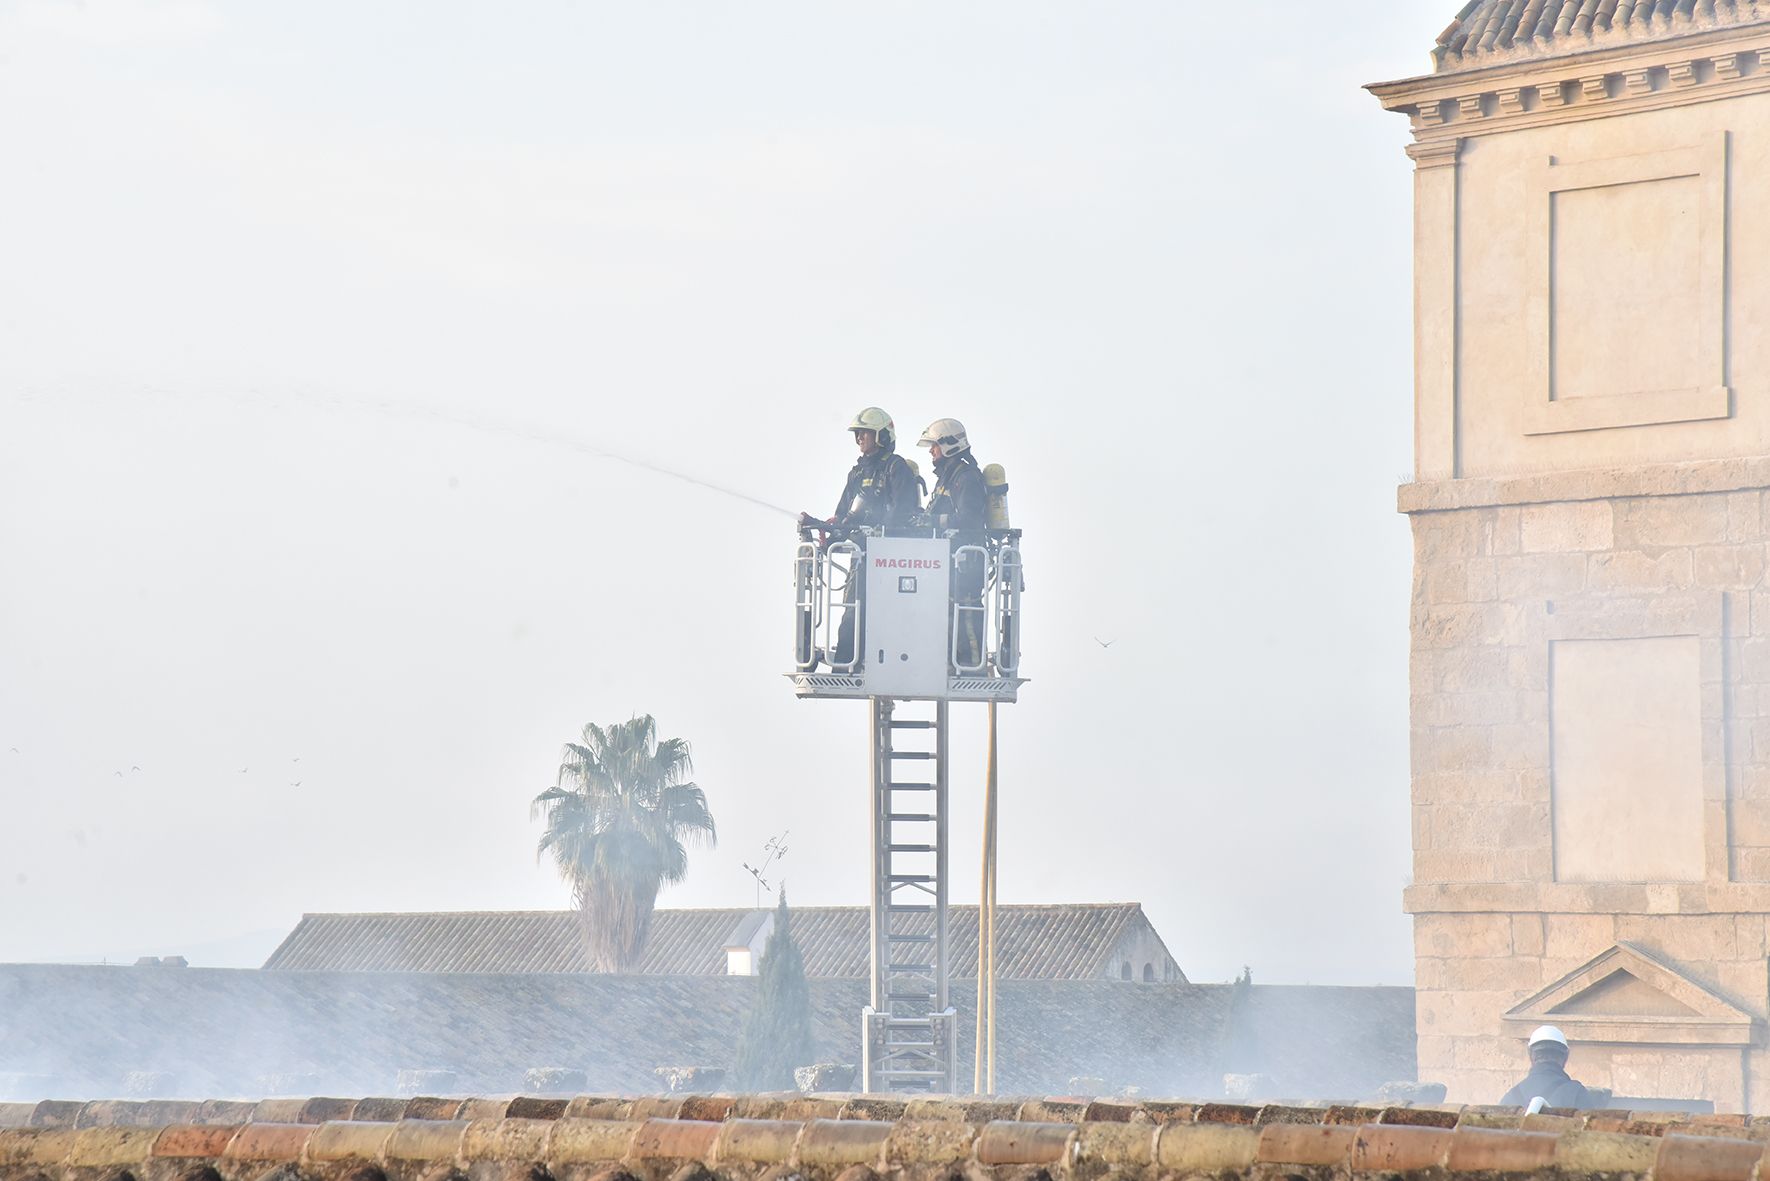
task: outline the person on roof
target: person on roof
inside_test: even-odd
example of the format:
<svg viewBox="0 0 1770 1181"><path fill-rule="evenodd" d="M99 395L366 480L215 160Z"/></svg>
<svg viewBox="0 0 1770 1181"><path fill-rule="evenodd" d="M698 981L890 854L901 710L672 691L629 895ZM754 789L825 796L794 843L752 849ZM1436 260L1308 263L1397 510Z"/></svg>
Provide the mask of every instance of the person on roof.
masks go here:
<svg viewBox="0 0 1770 1181"><path fill-rule="evenodd" d="M988 492L982 472L972 453L965 428L958 419L942 418L928 424L917 444L929 448L937 480L924 516L937 532L950 536L955 546L983 544L987 522ZM980 671L984 660L981 610L955 611L953 656L957 671ZM958 607L981 608L986 576L985 565L976 552L960 553L952 570L951 598Z"/></svg>
<svg viewBox="0 0 1770 1181"><path fill-rule="evenodd" d="M1590 1094L1582 1084L1570 1077L1565 1068L1570 1052L1566 1037L1557 1027L1545 1025L1534 1030L1526 1043L1531 1068L1524 1079L1508 1091L1500 1101L1503 1106L1527 1107L1540 1097L1544 1107L1584 1110L1593 1106Z"/></svg>
<svg viewBox="0 0 1770 1181"><path fill-rule="evenodd" d="M849 473L834 513L826 523L840 530L900 528L909 525L921 509L920 481L911 463L896 452L896 427L890 415L879 407L865 407L855 415L849 427L860 455ZM855 610L844 609L834 654L816 653L814 665L828 655L835 668L855 662L854 634ZM843 596L845 604L857 604L864 592L863 566L857 561L848 577ZM818 526L807 514L801 516L802 525ZM853 536L864 552L865 535Z"/></svg>

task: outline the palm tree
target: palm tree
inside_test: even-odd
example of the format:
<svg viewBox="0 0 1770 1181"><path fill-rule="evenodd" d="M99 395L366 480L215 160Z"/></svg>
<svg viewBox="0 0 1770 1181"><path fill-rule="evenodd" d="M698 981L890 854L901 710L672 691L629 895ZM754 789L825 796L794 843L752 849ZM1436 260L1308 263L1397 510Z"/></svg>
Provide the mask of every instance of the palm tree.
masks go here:
<svg viewBox="0 0 1770 1181"><path fill-rule="evenodd" d="M530 815L545 817L545 829L538 843L537 858L551 852L563 878L572 886L590 971L631 971L643 949L657 895L664 885L680 882L687 874L687 843L715 843L717 831L701 788L685 779L692 767L688 745L682 739L657 740L653 717L645 714L607 727L585 724L580 742L565 745L555 785L534 798Z"/></svg>

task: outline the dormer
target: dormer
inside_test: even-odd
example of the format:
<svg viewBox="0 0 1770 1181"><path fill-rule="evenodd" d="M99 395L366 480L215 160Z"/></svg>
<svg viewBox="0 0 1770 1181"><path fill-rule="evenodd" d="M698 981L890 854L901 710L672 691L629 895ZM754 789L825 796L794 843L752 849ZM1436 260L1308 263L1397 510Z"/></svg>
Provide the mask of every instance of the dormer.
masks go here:
<svg viewBox="0 0 1770 1181"><path fill-rule="evenodd" d="M775 927L775 911L759 909L748 913L740 919L727 938L724 949L726 955L728 975L749 976L758 974L760 961L768 939Z"/></svg>

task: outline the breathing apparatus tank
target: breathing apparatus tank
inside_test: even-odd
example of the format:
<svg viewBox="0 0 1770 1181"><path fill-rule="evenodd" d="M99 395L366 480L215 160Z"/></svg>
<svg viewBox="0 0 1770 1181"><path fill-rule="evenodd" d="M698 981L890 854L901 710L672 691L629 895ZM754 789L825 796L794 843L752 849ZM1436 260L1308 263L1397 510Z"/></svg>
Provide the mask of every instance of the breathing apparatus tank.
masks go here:
<svg viewBox="0 0 1770 1181"><path fill-rule="evenodd" d="M1009 488L1004 468L999 464L992 463L983 468L982 473L986 490L987 503L986 518L987 526L992 529L1006 529L1010 527L1009 512L1006 499Z"/></svg>
<svg viewBox="0 0 1770 1181"><path fill-rule="evenodd" d="M903 456L911 472L918 489L918 504L926 497L928 489L917 462L908 456Z"/></svg>

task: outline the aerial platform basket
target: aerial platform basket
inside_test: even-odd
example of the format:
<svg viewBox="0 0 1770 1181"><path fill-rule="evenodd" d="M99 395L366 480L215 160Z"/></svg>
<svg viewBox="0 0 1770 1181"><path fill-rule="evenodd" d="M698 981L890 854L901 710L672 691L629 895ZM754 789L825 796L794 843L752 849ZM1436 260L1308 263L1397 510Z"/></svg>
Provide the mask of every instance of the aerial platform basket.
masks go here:
<svg viewBox="0 0 1770 1181"><path fill-rule="evenodd" d="M788 674L799 698L828 698L1014 702L1024 678L1019 675L1022 574L1018 529L999 529L957 536L928 529L861 530L824 543L802 527L795 563L794 669ZM845 627L857 639L844 651L840 639Z"/></svg>

